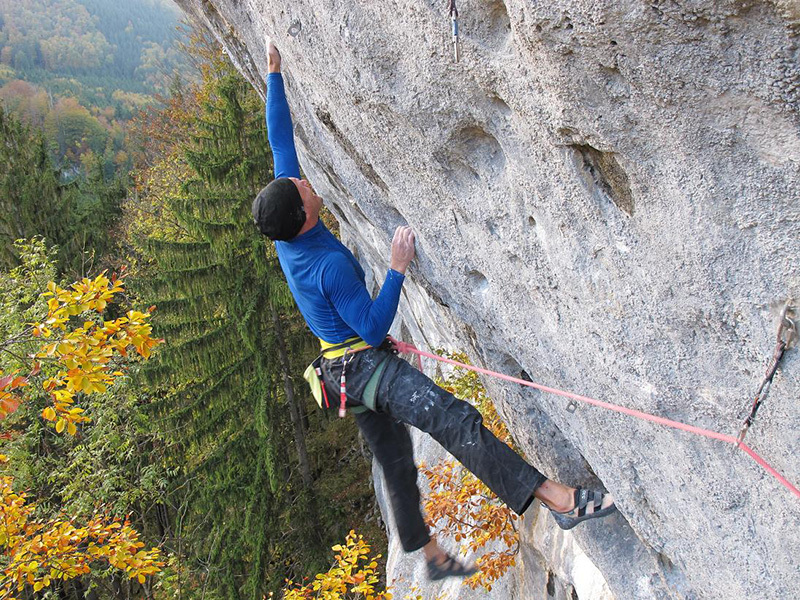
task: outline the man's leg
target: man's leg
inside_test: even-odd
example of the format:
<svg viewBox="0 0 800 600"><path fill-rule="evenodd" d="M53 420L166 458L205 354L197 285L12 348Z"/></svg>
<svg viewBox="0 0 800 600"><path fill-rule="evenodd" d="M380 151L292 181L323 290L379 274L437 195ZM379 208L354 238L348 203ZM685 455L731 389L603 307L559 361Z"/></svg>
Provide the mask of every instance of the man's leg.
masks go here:
<svg viewBox="0 0 800 600"><path fill-rule="evenodd" d="M429 434L484 483L517 514L522 514L534 498L534 493L546 480L545 476L528 464L508 446L499 440L483 426L481 414L472 406L435 385L433 381L401 359L394 357L386 368L378 390L376 408L397 420L407 423Z"/></svg>
<svg viewBox="0 0 800 600"><path fill-rule="evenodd" d="M517 514L523 514L535 496L558 514L555 519L562 528L570 528L595 513L600 516L614 511L612 495L575 489L546 478L484 427L481 416L475 408L435 385L430 379L399 358L395 357L387 367L378 392L378 409L429 434L483 482Z"/></svg>
<svg viewBox="0 0 800 600"><path fill-rule="evenodd" d="M369 411L353 415L357 424L383 471L387 489L402 547L408 553L424 547L431 542L427 527L422 516L420 506L420 496L417 484L417 471L413 458L413 448L406 426L388 415Z"/></svg>

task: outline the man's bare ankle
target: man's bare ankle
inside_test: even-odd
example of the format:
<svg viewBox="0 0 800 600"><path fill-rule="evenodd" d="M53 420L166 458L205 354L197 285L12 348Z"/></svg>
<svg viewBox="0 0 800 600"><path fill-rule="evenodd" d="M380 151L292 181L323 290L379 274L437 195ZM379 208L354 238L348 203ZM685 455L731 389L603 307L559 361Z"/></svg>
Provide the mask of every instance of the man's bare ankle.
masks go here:
<svg viewBox="0 0 800 600"><path fill-rule="evenodd" d="M423 551L426 561L436 564L441 564L447 557L446 552L440 547L436 541L432 539L430 542L423 547Z"/></svg>
<svg viewBox="0 0 800 600"><path fill-rule="evenodd" d="M539 499L546 505L553 510L557 512L566 512L571 510L575 507L574 495L575 489L548 479L541 484L534 494Z"/></svg>

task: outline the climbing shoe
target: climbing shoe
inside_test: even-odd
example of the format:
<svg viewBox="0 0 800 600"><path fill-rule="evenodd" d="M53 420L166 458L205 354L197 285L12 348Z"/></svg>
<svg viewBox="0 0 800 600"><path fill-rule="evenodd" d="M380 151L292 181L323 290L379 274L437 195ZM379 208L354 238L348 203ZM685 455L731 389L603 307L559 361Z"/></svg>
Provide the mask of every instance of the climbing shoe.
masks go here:
<svg viewBox="0 0 800 600"><path fill-rule="evenodd" d="M467 577L477 572L477 568L473 565L464 565L453 557L448 555L446 559L441 564L436 564L431 560L427 561L427 565L428 579L434 581L444 579L448 577Z"/></svg>
<svg viewBox="0 0 800 600"><path fill-rule="evenodd" d="M567 530L571 529L581 522L589 519L604 517L616 511L616 505L613 503L602 509L603 501L609 495L603 492L584 489L579 487L575 491L575 507L569 511L561 512L556 511L548 507L543 503L541 504L551 512L558 526L563 530Z"/></svg>

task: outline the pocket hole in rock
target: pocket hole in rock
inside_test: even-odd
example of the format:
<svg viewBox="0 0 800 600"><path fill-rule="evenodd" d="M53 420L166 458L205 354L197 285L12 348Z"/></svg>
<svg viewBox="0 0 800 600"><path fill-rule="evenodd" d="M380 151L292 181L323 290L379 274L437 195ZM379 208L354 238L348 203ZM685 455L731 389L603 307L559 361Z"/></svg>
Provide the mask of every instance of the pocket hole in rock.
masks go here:
<svg viewBox="0 0 800 600"><path fill-rule="evenodd" d="M496 93L492 93L489 97L489 103L491 110L491 114L502 117L507 117L513 114L513 112L509 105L501 98Z"/></svg>
<svg viewBox="0 0 800 600"><path fill-rule="evenodd" d="M555 585L555 580L556 576L552 571L548 571L547 576L547 580L546 585L547 595L550 597L555 597L556 590Z"/></svg>
<svg viewBox="0 0 800 600"><path fill-rule="evenodd" d="M448 173L451 180L456 184L468 187L478 180L490 181L497 178L503 171L506 165L506 156L498 140L491 134L479 126L475 125L470 125L463 128L451 137L443 148L434 155Z"/></svg>
<svg viewBox="0 0 800 600"><path fill-rule="evenodd" d="M465 10L461 18L460 34L478 42L489 50L498 51L504 49L509 41L511 33L511 23L506 4L500 0L486 0L472 4L469 11Z"/></svg>
<svg viewBox="0 0 800 600"><path fill-rule="evenodd" d="M501 360L501 372L510 376L519 378L531 382L533 381L531 377L525 369L511 356L507 354L503 354ZM528 389L528 386L519 386Z"/></svg>
<svg viewBox="0 0 800 600"><path fill-rule="evenodd" d="M628 175L624 170L611 152L602 152L586 144L572 144L571 146L579 156L582 168L587 175L588 183L597 188L614 203L617 208L628 216L632 216L634 212L634 200L631 192Z"/></svg>
<svg viewBox="0 0 800 600"><path fill-rule="evenodd" d="M476 270L472 270L467 275L467 282L473 292L478 293L485 293L489 287L489 283L487 278L483 274Z"/></svg>

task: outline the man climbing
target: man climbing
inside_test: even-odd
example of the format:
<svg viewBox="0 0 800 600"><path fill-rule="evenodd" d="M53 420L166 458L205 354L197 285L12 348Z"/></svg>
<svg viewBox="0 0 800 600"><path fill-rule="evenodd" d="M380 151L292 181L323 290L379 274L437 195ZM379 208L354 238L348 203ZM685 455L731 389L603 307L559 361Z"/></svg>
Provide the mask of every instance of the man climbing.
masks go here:
<svg viewBox="0 0 800 600"><path fill-rule="evenodd" d="M320 339L323 351L321 365L322 379L330 397L337 397L341 388L345 388L345 401L364 437L382 468L400 540L405 552L423 549L430 579L470 575L476 570L449 556L430 535L421 513L416 469L406 423L428 433L481 480L517 514L522 514L536 497L549 509L560 527L568 529L587 519L604 516L616 510L612 497L602 492L571 488L546 478L484 427L478 410L435 385L430 379L391 352L384 341L396 313L405 273L415 255L414 234L410 227L398 227L392 240L390 266L381 290L373 301L366 289L364 272L350 251L330 233L319 218L322 201L307 180L301 178L293 137L292 123L281 73L281 55L270 41L268 48L266 119L276 179L260 191L252 205L253 218L261 233L274 240L278 257L293 296L311 331Z"/></svg>

